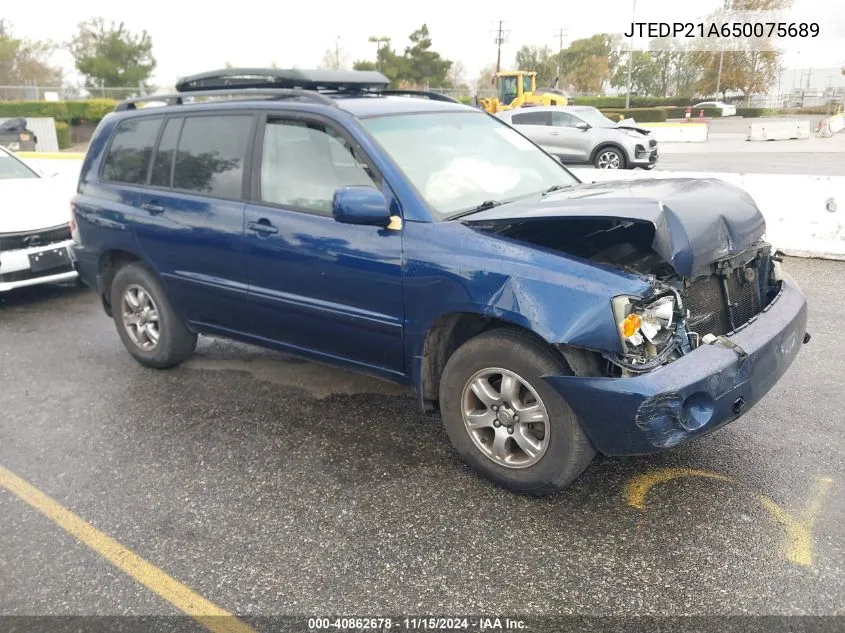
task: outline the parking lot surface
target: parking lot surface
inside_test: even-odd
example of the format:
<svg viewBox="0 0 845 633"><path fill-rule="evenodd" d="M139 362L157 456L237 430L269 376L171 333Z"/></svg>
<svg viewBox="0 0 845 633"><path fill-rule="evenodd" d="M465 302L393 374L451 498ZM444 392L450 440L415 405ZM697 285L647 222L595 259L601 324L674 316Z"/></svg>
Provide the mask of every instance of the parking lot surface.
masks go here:
<svg viewBox="0 0 845 633"><path fill-rule="evenodd" d="M438 419L421 415L409 391L382 381L242 345L202 338L195 358L168 372L145 369L131 360L92 292L73 288L35 288L0 297L0 464L145 560L230 613L256 615L517 613L522 614L734 614L843 615L845 600L845 450L842 438L845 356L841 309L845 288L845 262L787 259L785 265L809 296L811 341L773 392L741 420L688 446L654 457L598 460L567 491L539 500L504 492L473 474L453 452ZM3 538L0 544L0 614L173 614L175 608L0 486Z"/></svg>

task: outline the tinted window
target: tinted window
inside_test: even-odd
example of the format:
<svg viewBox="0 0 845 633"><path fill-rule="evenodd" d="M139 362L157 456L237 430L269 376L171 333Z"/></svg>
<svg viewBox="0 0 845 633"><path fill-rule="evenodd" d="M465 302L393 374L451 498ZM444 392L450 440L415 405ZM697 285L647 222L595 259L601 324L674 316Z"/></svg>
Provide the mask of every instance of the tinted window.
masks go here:
<svg viewBox="0 0 845 633"><path fill-rule="evenodd" d="M514 124L525 125L551 125L552 121L552 117L550 112L532 112L528 113L524 113L515 115L511 119Z"/></svg>
<svg viewBox="0 0 845 633"><path fill-rule="evenodd" d="M292 121L270 120L265 127L261 169L261 200L282 205L302 208L327 215L331 215L331 204L336 189L346 186L362 185L377 186L373 178L369 175L367 166L361 161L347 141L337 132L321 124Z"/></svg>
<svg viewBox="0 0 845 633"><path fill-rule="evenodd" d="M253 119L251 115L190 116L185 119L178 147L174 172L173 188L198 192L223 198L238 199L242 197L242 182L244 165Z"/></svg>
<svg viewBox="0 0 845 633"><path fill-rule="evenodd" d="M126 120L119 124L117 128L104 162L103 176L105 180L136 184L145 184L150 157L157 138L162 121L161 117L150 118L146 117Z"/></svg>
<svg viewBox="0 0 845 633"><path fill-rule="evenodd" d="M180 119L170 119L166 124L157 148L153 161L150 184L156 186L164 186L169 187L171 184L171 174L173 161L182 121L181 117Z"/></svg>

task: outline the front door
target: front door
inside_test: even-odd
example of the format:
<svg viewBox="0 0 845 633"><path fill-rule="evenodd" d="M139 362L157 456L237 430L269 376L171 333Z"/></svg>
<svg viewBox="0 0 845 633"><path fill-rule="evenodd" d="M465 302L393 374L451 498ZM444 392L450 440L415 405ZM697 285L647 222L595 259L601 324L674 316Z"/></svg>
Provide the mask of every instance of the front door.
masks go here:
<svg viewBox="0 0 845 633"><path fill-rule="evenodd" d="M575 126L583 121L569 112L557 111L552 113L552 133L555 137L564 154L562 154L565 160L575 163L589 162L590 146L590 135L588 130L579 128Z"/></svg>
<svg viewBox="0 0 845 633"><path fill-rule="evenodd" d="M246 214L246 238L248 277L255 318L254 327L258 336L290 347L345 360L390 373L404 373L403 332L402 231L338 223L331 215L333 193L342 186L369 185L389 192L379 176L357 149L355 142L330 121L310 116L268 114L258 133L254 159L257 164Z"/></svg>

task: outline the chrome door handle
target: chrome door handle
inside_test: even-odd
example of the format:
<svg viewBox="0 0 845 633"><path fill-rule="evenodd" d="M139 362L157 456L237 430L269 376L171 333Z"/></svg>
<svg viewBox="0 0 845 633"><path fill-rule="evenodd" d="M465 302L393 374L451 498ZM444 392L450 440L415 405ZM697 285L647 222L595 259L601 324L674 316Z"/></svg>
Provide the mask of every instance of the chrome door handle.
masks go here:
<svg viewBox="0 0 845 633"><path fill-rule="evenodd" d="M278 228L271 224L265 218L260 221L256 222L248 222L247 227L251 230L263 234L267 235L271 234L278 233Z"/></svg>

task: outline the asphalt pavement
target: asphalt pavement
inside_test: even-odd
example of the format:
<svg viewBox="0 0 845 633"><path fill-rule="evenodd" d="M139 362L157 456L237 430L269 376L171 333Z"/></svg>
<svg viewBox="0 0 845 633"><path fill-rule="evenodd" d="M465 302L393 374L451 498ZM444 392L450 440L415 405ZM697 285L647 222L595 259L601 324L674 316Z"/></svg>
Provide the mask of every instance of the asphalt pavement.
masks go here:
<svg viewBox="0 0 845 633"><path fill-rule="evenodd" d="M201 337L197 355L181 367L163 372L142 368L129 357L92 292L75 288L33 288L0 297L0 467L16 474L111 538L223 609L240 615L415 614L488 613L610 615L845 615L845 450L842 437L845 359L840 297L845 296L845 262L789 259L785 263L809 297L811 341L776 388L741 420L696 442L652 458L599 459L567 490L540 501L504 491L473 474L454 454L438 419L420 414L409 391L390 383L239 344ZM37 511L0 486L0 615L173 614L173 606L131 578Z"/></svg>

